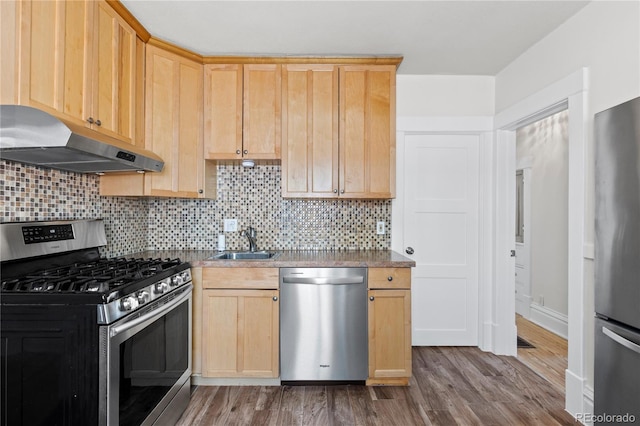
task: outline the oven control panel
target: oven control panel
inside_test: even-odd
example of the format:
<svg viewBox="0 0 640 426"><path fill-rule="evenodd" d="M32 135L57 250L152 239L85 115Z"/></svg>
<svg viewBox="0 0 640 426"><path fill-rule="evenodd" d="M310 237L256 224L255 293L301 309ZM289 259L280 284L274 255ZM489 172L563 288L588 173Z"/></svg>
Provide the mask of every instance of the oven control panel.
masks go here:
<svg viewBox="0 0 640 426"><path fill-rule="evenodd" d="M58 241L74 239L74 234L72 224L60 224L58 225L46 225L24 226L22 228L23 239L25 244L29 244Z"/></svg>

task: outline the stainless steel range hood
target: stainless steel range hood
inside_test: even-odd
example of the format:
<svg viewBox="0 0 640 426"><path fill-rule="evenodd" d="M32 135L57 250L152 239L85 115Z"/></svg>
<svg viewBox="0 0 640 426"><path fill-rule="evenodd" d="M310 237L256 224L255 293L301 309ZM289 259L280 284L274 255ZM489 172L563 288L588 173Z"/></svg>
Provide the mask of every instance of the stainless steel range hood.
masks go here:
<svg viewBox="0 0 640 426"><path fill-rule="evenodd" d="M14 105L0 105L0 158L29 164L81 173L97 173L135 171L162 171L164 161L154 153L120 141L78 125L61 120L43 111L30 107Z"/></svg>

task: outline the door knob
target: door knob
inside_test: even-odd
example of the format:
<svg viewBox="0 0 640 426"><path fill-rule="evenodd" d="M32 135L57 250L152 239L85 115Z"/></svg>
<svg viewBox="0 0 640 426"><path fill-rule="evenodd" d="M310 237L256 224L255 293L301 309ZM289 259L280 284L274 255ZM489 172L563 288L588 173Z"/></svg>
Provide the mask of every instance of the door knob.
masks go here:
<svg viewBox="0 0 640 426"><path fill-rule="evenodd" d="M414 249L411 247L407 247L405 251L406 253L410 255L414 254Z"/></svg>

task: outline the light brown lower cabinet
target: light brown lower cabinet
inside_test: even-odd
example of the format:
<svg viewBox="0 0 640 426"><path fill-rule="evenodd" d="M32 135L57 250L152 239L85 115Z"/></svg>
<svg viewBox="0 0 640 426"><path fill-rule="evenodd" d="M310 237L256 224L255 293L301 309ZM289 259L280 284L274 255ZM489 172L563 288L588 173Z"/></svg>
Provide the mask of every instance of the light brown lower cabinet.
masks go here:
<svg viewBox="0 0 640 426"><path fill-rule="evenodd" d="M203 272L202 313L202 377L234 377L277 378L279 374L279 292L277 288L278 269L266 268L205 268ZM259 282L264 287L276 287L271 289L239 288L210 288L225 286L244 286L251 287L260 286ZM243 273L252 277L251 282L233 280L233 277L241 277Z"/></svg>
<svg viewBox="0 0 640 426"><path fill-rule="evenodd" d="M202 378L279 378L279 294L278 283L279 269L272 268L194 268L194 373L201 373ZM368 314L369 370L368 385L407 385L411 376L411 268L369 268Z"/></svg>
<svg viewBox="0 0 640 426"><path fill-rule="evenodd" d="M369 353L369 377L367 381L368 385L382 384L387 385L407 385L411 376L411 298L410 287L411 283L410 268L369 268L369 289L368 293L369 301L368 315Z"/></svg>

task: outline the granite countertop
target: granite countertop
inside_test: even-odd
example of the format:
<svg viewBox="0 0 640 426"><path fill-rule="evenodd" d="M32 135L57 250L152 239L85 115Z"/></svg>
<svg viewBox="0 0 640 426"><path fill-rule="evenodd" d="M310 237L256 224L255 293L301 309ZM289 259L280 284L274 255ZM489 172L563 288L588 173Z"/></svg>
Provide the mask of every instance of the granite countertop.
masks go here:
<svg viewBox="0 0 640 426"><path fill-rule="evenodd" d="M317 251L313 250L303 251L283 251L273 250L279 253L277 257L266 260L213 260L209 258L219 252L213 250L149 250L128 255L124 257L155 258L179 258L184 261L190 262L193 267L272 267L276 268L285 267L415 267L415 261L394 251L388 250Z"/></svg>

